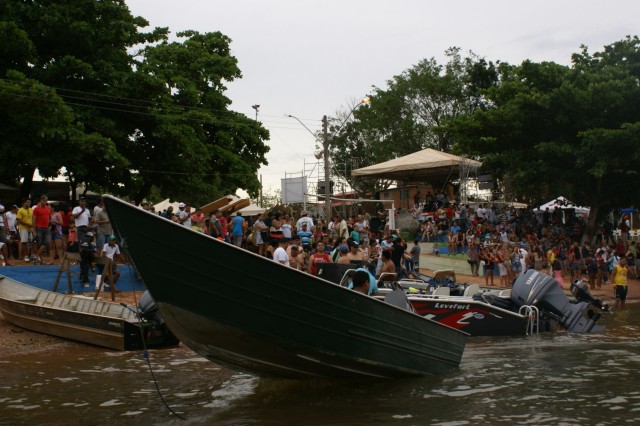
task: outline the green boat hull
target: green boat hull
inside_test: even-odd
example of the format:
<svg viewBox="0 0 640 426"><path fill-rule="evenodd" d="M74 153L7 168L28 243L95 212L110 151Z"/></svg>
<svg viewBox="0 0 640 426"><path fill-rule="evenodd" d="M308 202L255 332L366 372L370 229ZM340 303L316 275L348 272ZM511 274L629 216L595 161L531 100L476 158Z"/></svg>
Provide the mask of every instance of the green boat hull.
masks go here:
<svg viewBox="0 0 640 426"><path fill-rule="evenodd" d="M114 230L123 243L170 329L184 344L207 359L230 368L259 375L286 377L345 377L356 376L392 378L442 373L458 368L467 338L466 334L367 296L284 266L265 258L191 230L112 197L105 197L105 202Z"/></svg>

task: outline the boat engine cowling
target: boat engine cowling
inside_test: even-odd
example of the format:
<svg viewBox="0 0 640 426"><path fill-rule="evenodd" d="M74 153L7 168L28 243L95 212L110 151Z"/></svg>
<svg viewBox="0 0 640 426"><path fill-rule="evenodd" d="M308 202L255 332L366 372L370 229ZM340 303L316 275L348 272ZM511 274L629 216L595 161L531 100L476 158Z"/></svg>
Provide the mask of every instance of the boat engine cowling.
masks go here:
<svg viewBox="0 0 640 426"><path fill-rule="evenodd" d="M530 269L520 274L514 283L511 293L511 300L518 306L536 306L541 312L548 312L557 316L562 327L571 332L585 333L602 331L604 327L595 325L600 315L593 308L592 303L585 301L571 302L564 293L558 282L552 277L536 270Z"/></svg>
<svg viewBox="0 0 640 426"><path fill-rule="evenodd" d="M143 293L138 303L141 314L141 319L148 321L155 324L160 325L164 323L164 321L161 316L155 302L151 296L148 290Z"/></svg>
<svg viewBox="0 0 640 426"><path fill-rule="evenodd" d="M579 279L574 281L573 281L570 287L571 292L578 302L583 301L591 303L599 308L604 311L610 311L610 308L608 304L603 302L599 298L595 298L591 293L589 289L588 284L583 280Z"/></svg>

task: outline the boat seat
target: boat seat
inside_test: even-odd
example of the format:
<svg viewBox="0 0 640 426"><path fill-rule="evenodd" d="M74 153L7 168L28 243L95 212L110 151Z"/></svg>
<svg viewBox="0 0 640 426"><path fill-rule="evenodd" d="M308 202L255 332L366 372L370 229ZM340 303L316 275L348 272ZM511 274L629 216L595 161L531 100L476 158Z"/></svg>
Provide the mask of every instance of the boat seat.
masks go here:
<svg viewBox="0 0 640 426"><path fill-rule="evenodd" d="M473 285L469 285L465 290L463 294L463 296L467 297L471 297L476 294L478 293L480 288L478 284L471 284Z"/></svg>
<svg viewBox="0 0 640 426"><path fill-rule="evenodd" d="M435 289L432 294L438 296L449 296L450 294L450 288L448 287L439 287Z"/></svg>
<svg viewBox="0 0 640 426"><path fill-rule="evenodd" d="M389 304L414 313L414 309L408 299L403 289L396 289L385 295L384 301Z"/></svg>

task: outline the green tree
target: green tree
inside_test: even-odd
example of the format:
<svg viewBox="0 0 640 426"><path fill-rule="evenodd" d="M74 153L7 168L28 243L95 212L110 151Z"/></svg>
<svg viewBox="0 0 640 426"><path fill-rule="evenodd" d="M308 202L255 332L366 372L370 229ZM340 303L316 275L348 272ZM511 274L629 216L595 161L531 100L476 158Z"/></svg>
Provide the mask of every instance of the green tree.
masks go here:
<svg viewBox="0 0 640 426"><path fill-rule="evenodd" d="M494 65L472 53L463 58L458 48L449 48L446 53L449 61L444 65L438 64L435 59L422 60L418 64L387 82L387 89L374 88L370 107L356 110L353 115L354 119L345 126L342 132L334 137L332 143L332 158L353 168L365 167L427 148L432 148L449 152L453 145L452 139L439 129L447 119L469 113L486 105L482 90L495 84L497 77ZM350 168L347 172L348 183L362 193L374 192L388 186L390 182L350 177ZM333 119L333 123L342 122L345 112Z"/></svg>
<svg viewBox="0 0 640 426"><path fill-rule="evenodd" d="M0 70L2 105L0 109L0 121L21 158L11 169L0 164L0 176L9 181L23 181L22 192L27 195L36 168L45 177L55 177L64 169L74 191L79 184L93 190L133 196L138 202L149 193L154 185L169 197L182 197L196 203L222 193L234 192L240 185L255 195L259 185L254 173L265 161L267 131L252 120L228 110L230 102L224 95L225 83L241 76L234 57L230 56L229 39L220 33L200 34L190 31L179 34L183 42L168 43L168 28L156 28L149 32L141 32L149 23L142 18L132 16L123 0L58 0L45 3L9 1L0 3ZM20 114L28 104L29 114Z"/></svg>
<svg viewBox="0 0 640 426"><path fill-rule="evenodd" d="M527 198L536 204L550 196L564 195L581 205L591 206L585 240L591 240L597 222L610 208L631 206L640 194L640 177L637 172L637 162L640 157L640 91L638 71L640 65L639 42L637 37L629 37L591 55L585 46L580 53L573 55L573 65L568 67L552 63L534 63L526 60L519 66L500 65L500 85L487 91L487 97L491 103L491 108L479 110L451 121L447 127L449 134L458 141L457 148L464 153L482 158L483 168L504 179L508 179L516 194Z"/></svg>
<svg viewBox="0 0 640 426"><path fill-rule="evenodd" d="M241 76L236 59L230 55L230 40L221 33L202 34L192 31L176 34L185 41L177 42L163 42L157 45L146 47L136 65L136 73L131 90L141 97L146 95L158 99L145 114L131 123L132 135L124 151L137 171L128 183L130 188L136 188L135 197L139 201L148 194L152 185L160 188L161 192L197 203L203 203L236 190L241 187L254 196L259 192L259 182L254 172L266 161L265 155L269 148L263 143L269 133L256 121L226 109L231 102L223 93L226 88L223 83Z"/></svg>

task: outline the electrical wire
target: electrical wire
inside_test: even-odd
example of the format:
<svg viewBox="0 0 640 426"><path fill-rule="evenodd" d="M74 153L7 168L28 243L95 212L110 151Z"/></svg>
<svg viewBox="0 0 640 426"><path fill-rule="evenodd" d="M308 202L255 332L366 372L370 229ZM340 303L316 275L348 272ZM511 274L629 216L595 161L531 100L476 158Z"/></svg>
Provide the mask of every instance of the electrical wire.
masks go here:
<svg viewBox="0 0 640 426"><path fill-rule="evenodd" d="M146 362L158 395L161 401L168 411L179 419L184 421L186 419L173 410L164 397L160 388L152 367L144 333L142 326L142 314L136 295L135 286L133 289L134 298L134 302L139 323L140 335L143 346L143 357ZM137 269L134 264L126 246L125 239L121 238L122 249L127 253L127 257L131 266L129 269L129 273L133 275L132 282L138 279L135 272Z"/></svg>
<svg viewBox="0 0 640 426"><path fill-rule="evenodd" d="M90 102L97 102L117 106L135 108L143 108L148 110L152 110L159 107L170 109L175 109L187 112L191 111L211 113L215 114L220 113L227 114L232 111L220 109L216 109L194 106L158 104L156 102L111 95L68 89L60 88L53 86L45 86L56 91L56 94L61 97ZM102 107L74 102L64 102L72 105L81 106L85 106L116 111L137 113L144 114L145 112L126 109L121 109ZM132 105L129 103L104 100L65 94L59 92L67 92L99 97L145 104L149 104L149 106L139 105ZM0 78L0 81L28 86L32 86L41 85L41 83L33 83ZM37 97L22 95L0 91L2 93L9 95L52 102L54 101L45 97ZM313 119L302 119L314 123L307 126L321 128L320 124L321 120ZM233 118L216 117L221 121L233 121ZM260 117L279 118L283 116L278 116L263 114ZM267 121L279 124L287 124L287 121ZM164 114L164 116L172 116L179 117L179 115L171 114ZM158 113L150 112L145 114L159 115ZM290 129L296 129L294 126ZM5 87L5 90L10 88Z"/></svg>

